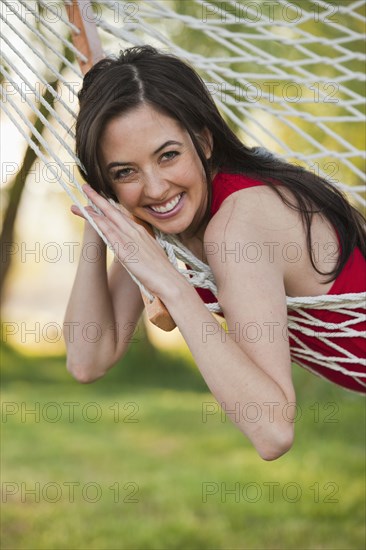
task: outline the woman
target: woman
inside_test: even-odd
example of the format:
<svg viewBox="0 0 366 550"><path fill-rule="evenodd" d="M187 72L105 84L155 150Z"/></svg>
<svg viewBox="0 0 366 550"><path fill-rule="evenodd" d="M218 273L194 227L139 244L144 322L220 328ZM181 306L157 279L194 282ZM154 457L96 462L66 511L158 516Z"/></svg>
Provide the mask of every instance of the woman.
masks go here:
<svg viewBox="0 0 366 550"><path fill-rule="evenodd" d="M287 324L286 296L326 295L341 280L341 287L352 271L353 286L340 292L362 291L361 273L365 268L365 230L361 216L332 185L299 167L284 162L258 148L250 149L243 145L223 120L202 81L193 70L178 59L147 46L127 50L117 59L103 59L89 71L79 94L80 110L76 128L76 150L85 170L84 177L92 187L84 186L85 192L105 215L98 215L89 207L90 215L114 247L117 256L142 283L165 304L187 343L210 390L240 430L250 439L262 458L272 460L286 452L293 442L293 424L289 404L296 402L291 376L290 345L283 332ZM76 326L73 337L66 331L68 369L80 382L90 382L104 375L126 352L131 325L135 327L143 308L140 292L120 263L115 261L107 274L104 244L92 227L86 222L83 246L98 245L101 251L99 260L91 262L82 254L67 311L64 326ZM230 334L230 338L207 309L198 293L170 263L158 243L134 220L133 216L179 238L196 256L210 264L218 287L218 297ZM102 330L96 343L83 339L81 327L94 322ZM239 412L250 403L255 403L263 412L256 423ZM242 246L252 242L263 252L258 262L244 254ZM245 329L254 321L261 331L259 339L250 337ZM295 263L290 255L288 243L296 243L302 253ZM200 292L205 301L214 301L212 297ZM73 213L82 216L77 207L72 206ZM106 198L113 198L117 206L110 204ZM320 254L312 253L314 242Z"/></svg>

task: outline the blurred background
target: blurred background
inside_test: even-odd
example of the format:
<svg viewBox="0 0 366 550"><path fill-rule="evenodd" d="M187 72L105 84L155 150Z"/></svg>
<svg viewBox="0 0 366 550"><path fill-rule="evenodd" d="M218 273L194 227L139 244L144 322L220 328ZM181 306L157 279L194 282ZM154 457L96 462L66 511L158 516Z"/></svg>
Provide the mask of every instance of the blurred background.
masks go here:
<svg viewBox="0 0 366 550"><path fill-rule="evenodd" d="M2 314L2 548L56 549L93 548L179 549L183 548L308 549L360 549L365 545L365 498L364 485L365 409L362 397L338 388L294 366L294 378L298 399L295 445L291 451L276 462L264 462L224 414L206 386L178 329L165 334L142 318L125 359L93 385L79 385L66 371L61 325L79 259L83 223L69 212L71 200L58 184L57 164L42 144L33 138L48 162L36 156L24 136L31 135L16 107L33 125L77 180L75 163L24 97L36 106L72 149L72 136L45 112L35 90L52 106L67 128L73 128L74 120L66 108L77 111L76 94L82 79L70 67L76 65L74 54L62 37L69 39L64 2L4 1L1 6L3 34L2 86L5 91L2 102L14 115L1 112ZM93 12L105 52L114 53L131 44L149 43L180 55L198 69L229 123L247 144L264 146L325 175L350 192L352 202L362 208L364 163L363 102L364 88L360 35L364 32L365 2L207 2L205 1L93 2ZM52 101L42 83L51 83L59 96ZM23 83L23 98L16 92L24 74L31 86ZM70 65L58 57L49 44L63 55ZM30 63L19 62L19 53ZM56 78L49 66L58 68ZM41 57L30 48L37 47Z"/></svg>

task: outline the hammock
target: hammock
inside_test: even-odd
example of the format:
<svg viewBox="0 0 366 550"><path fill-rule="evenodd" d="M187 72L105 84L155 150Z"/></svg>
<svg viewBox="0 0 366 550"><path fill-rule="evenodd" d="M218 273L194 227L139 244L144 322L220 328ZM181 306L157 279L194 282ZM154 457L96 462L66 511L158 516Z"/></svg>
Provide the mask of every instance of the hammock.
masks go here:
<svg viewBox="0 0 366 550"><path fill-rule="evenodd" d="M223 115L249 146L265 146L290 161L299 163L334 182L358 208L365 205L363 158L365 154L361 137L364 123L362 85L365 79L363 70L364 10L364 0L336 4L321 0L308 0L298 5L288 1L245 3L230 1L222 3L193 0L182 2L152 0L135 2L108 0L68 0L56 2L19 0L16 4L9 0L1 3L2 77L2 109L52 175L81 210L109 248L113 248L87 213L81 201L84 197L73 168L80 163L73 151L74 134L72 128L77 115L77 94L83 74L105 54L133 45L150 44L173 53L194 66L201 75ZM331 331L319 332L318 337L334 348L333 336L366 337L365 333L352 327L365 318L358 310L365 307L366 293L287 298L289 333L296 339L295 330L305 333L316 320L308 313L309 309L329 309L350 315L352 322L340 323ZM155 235L170 260L193 286L210 289L217 297L215 281L209 266L200 261L174 237L154 229ZM338 363L360 364L360 360L344 350L344 357L315 357L316 361L360 380L365 374L344 369ZM159 312L150 314L150 319L166 331L176 326L169 317L161 317ZM147 304L160 305L152 294L131 274ZM300 341L291 353L298 364L310 354ZM44 125L44 132L38 131L31 118L38 118ZM206 305L211 312L221 312L218 302ZM190 270L181 268L178 259L192 266ZM45 100L47 90L53 101Z"/></svg>

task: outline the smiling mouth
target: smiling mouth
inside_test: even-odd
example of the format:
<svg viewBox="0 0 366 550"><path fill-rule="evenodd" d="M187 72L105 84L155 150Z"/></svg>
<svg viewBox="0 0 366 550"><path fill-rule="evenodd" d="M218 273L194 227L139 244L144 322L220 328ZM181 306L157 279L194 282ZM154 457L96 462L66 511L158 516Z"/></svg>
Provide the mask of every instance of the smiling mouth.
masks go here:
<svg viewBox="0 0 366 550"><path fill-rule="evenodd" d="M183 195L183 193L181 193L178 195L163 206L150 206L146 207L157 213L167 213L173 210L177 205L180 201Z"/></svg>

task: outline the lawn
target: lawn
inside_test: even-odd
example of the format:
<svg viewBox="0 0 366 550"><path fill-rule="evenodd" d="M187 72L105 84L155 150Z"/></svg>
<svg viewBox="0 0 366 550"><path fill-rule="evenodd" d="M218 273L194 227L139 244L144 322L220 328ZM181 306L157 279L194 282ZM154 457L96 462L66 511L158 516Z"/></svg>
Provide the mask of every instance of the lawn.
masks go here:
<svg viewBox="0 0 366 550"><path fill-rule="evenodd" d="M65 372L64 357L27 357L7 347L3 349L2 460L2 549L188 549L363 549L365 542L365 493L364 489L365 407L362 397L338 388L296 367L294 373L299 405L295 442L291 451L277 461L267 462L260 459L249 443L221 412L190 359L140 346L132 347L124 364L116 366L105 378L92 385L80 385Z"/></svg>

